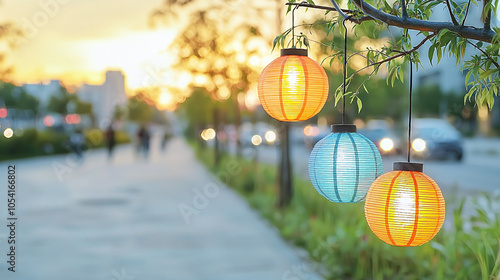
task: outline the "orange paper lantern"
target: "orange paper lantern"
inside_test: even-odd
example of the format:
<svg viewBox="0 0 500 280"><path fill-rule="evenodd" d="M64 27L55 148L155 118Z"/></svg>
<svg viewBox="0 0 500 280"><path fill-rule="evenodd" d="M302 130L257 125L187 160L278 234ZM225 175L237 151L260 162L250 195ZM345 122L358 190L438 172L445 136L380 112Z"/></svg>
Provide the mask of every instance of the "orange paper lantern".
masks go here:
<svg viewBox="0 0 500 280"><path fill-rule="evenodd" d="M258 84L258 93L260 101L265 111L272 117L278 120L291 122L307 120L320 112L326 102L328 95L328 78L323 68L313 60L307 57L307 49L298 49L293 48L281 50L281 56L273 61L265 68L260 76Z"/></svg>
<svg viewBox="0 0 500 280"><path fill-rule="evenodd" d="M423 173L423 165L418 163L400 162L395 162L393 171L378 177L371 186L366 197L365 208L365 216L369 226L376 236L388 244L398 246L416 246L424 244L433 238L439 231L445 219L445 202L440 189L433 179Z"/></svg>

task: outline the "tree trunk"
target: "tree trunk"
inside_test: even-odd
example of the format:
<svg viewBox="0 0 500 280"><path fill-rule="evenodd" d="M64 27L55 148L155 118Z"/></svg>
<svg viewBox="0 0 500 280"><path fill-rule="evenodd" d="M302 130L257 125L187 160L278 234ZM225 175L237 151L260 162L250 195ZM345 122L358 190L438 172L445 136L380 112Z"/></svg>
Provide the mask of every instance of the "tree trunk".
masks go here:
<svg viewBox="0 0 500 280"><path fill-rule="evenodd" d="M218 141L220 130L219 132L220 124L219 111L218 107L214 107L213 112L213 114L214 128L216 132L216 136L214 140L215 141L214 150L214 165L217 166L219 165L220 160L219 141L219 139Z"/></svg>
<svg viewBox="0 0 500 280"><path fill-rule="evenodd" d="M293 196L292 183L290 154L289 131L289 124L285 122L282 122L281 134L280 141L281 153L280 168L278 176L279 178L279 199L278 204L280 208L285 208L290 202Z"/></svg>

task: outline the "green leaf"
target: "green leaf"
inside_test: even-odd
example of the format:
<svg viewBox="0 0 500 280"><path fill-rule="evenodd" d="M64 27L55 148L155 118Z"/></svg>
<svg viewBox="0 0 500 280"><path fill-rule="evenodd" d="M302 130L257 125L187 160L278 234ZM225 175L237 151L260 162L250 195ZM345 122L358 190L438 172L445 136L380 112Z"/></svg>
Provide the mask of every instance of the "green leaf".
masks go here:
<svg viewBox="0 0 500 280"><path fill-rule="evenodd" d="M308 39L304 34L303 39L304 44L308 49L310 47Z"/></svg>
<svg viewBox="0 0 500 280"><path fill-rule="evenodd" d="M362 108L362 102L360 98L358 97L357 96L357 100L358 114L361 110Z"/></svg>
<svg viewBox="0 0 500 280"><path fill-rule="evenodd" d="M335 105L336 107L339 101L342 97L343 95L340 91L340 87L342 86L339 86L339 89L338 87L335 95Z"/></svg>
<svg viewBox="0 0 500 280"><path fill-rule="evenodd" d="M273 41L272 51L274 51L275 48L278 43L279 43L281 35L278 36L277 35Z"/></svg>
<svg viewBox="0 0 500 280"><path fill-rule="evenodd" d="M479 78L481 79L485 79L489 77L496 72L498 72L498 69L491 69L487 70L480 74Z"/></svg>
<svg viewBox="0 0 500 280"><path fill-rule="evenodd" d="M431 65L433 65L432 62L434 54L435 48L434 44L430 46L428 52L429 61Z"/></svg>
<svg viewBox="0 0 500 280"><path fill-rule="evenodd" d="M442 50L440 46L439 45L437 49L437 53L438 63L439 63L442 57Z"/></svg>

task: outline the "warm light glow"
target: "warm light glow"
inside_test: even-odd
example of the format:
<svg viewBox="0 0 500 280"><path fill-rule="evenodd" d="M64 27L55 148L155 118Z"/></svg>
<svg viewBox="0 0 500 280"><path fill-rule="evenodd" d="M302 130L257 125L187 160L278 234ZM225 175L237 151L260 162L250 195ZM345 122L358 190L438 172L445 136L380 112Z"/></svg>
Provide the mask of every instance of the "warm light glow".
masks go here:
<svg viewBox="0 0 500 280"><path fill-rule="evenodd" d="M255 84L253 84L247 92L245 96L244 103L245 105L248 109L253 111L260 103L257 90L257 85Z"/></svg>
<svg viewBox="0 0 500 280"><path fill-rule="evenodd" d="M483 106L479 107L478 111L478 115L481 120L483 120L483 121L488 119L488 107L486 106Z"/></svg>
<svg viewBox="0 0 500 280"><path fill-rule="evenodd" d="M412 147L415 151L420 152L424 151L426 148L426 143L423 139L417 138L412 143Z"/></svg>
<svg viewBox="0 0 500 280"><path fill-rule="evenodd" d="M230 97L231 93L231 92L228 87L224 86L221 86L217 92L217 95L219 99L224 100L228 99Z"/></svg>
<svg viewBox="0 0 500 280"><path fill-rule="evenodd" d="M308 125L304 127L303 131L304 135L310 137L314 137L318 135L319 133L319 128L315 126Z"/></svg>
<svg viewBox="0 0 500 280"><path fill-rule="evenodd" d="M365 123L362 119L356 118L353 123L355 124L358 129L364 128L365 127Z"/></svg>
<svg viewBox="0 0 500 280"><path fill-rule="evenodd" d="M11 128L7 128L6 130L5 128L4 135L6 138L10 138L12 137L14 133L12 129Z"/></svg>
<svg viewBox="0 0 500 280"><path fill-rule="evenodd" d="M43 120L43 124L48 127L52 127L55 123L55 120L53 116L48 115L46 116L45 116Z"/></svg>
<svg viewBox="0 0 500 280"><path fill-rule="evenodd" d="M201 134L202 139L206 141L214 139L216 137L216 133L214 129L212 128L207 128L209 129L204 129Z"/></svg>
<svg viewBox="0 0 500 280"><path fill-rule="evenodd" d="M255 146L257 146L261 144L262 143L262 139L260 135L253 135L251 139L252 144Z"/></svg>
<svg viewBox="0 0 500 280"><path fill-rule="evenodd" d="M0 118L6 118L8 114L8 112L7 108L0 108Z"/></svg>
<svg viewBox="0 0 500 280"><path fill-rule="evenodd" d="M176 101L174 97L170 92L164 91L159 95L158 99L157 106L160 110L167 110L172 111L174 110L176 105Z"/></svg>
<svg viewBox="0 0 500 280"><path fill-rule="evenodd" d="M388 138L383 138L380 143L380 147L383 148L381 149L387 152L392 150L394 146L394 144L392 140Z"/></svg>
<svg viewBox="0 0 500 280"><path fill-rule="evenodd" d="M369 226L376 236L388 244L398 246L417 246L425 243L432 239L439 231L445 219L445 202L441 192L437 184L428 176L421 172L415 171L406 171L396 170L378 177L371 186L366 197L365 208L365 215Z"/></svg>
<svg viewBox="0 0 500 280"><path fill-rule="evenodd" d="M270 130L265 133L265 138L268 143L274 143L272 142L276 141L277 137L276 133L274 131Z"/></svg>
<svg viewBox="0 0 500 280"><path fill-rule="evenodd" d="M262 72L259 78L258 89L259 99L265 111L272 117L281 121L299 121L306 120L316 115L322 108L325 103L328 96L328 79L324 70L319 64L306 56L298 55L283 55L271 62Z"/></svg>

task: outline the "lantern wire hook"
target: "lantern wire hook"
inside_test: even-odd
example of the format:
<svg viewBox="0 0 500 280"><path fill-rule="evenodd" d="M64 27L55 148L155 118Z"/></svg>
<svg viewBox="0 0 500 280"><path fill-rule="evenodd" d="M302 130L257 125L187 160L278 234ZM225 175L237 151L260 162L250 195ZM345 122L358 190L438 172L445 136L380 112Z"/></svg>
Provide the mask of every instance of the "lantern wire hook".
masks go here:
<svg viewBox="0 0 500 280"><path fill-rule="evenodd" d="M411 55L408 56L410 64L409 75L409 110L408 129L408 137L407 158L408 162L410 162L411 144L411 135L412 115L412 91L413 71L413 62L411 56Z"/></svg>
<svg viewBox="0 0 500 280"><path fill-rule="evenodd" d="M295 48L296 48L295 41L295 31L294 33L295 25L295 15L294 17L295 10L299 8L301 6L299 5L295 6L292 10L292 47Z"/></svg>
<svg viewBox="0 0 500 280"><path fill-rule="evenodd" d="M347 29L345 24L346 20L350 19L351 17L352 16L348 16L343 19L342 24L344 28L345 32L344 41L344 50L343 71L343 93L342 100L343 98L342 113L342 124L345 124L345 114L346 116L345 110L346 112L345 105L346 107L345 100L346 90L347 70Z"/></svg>

